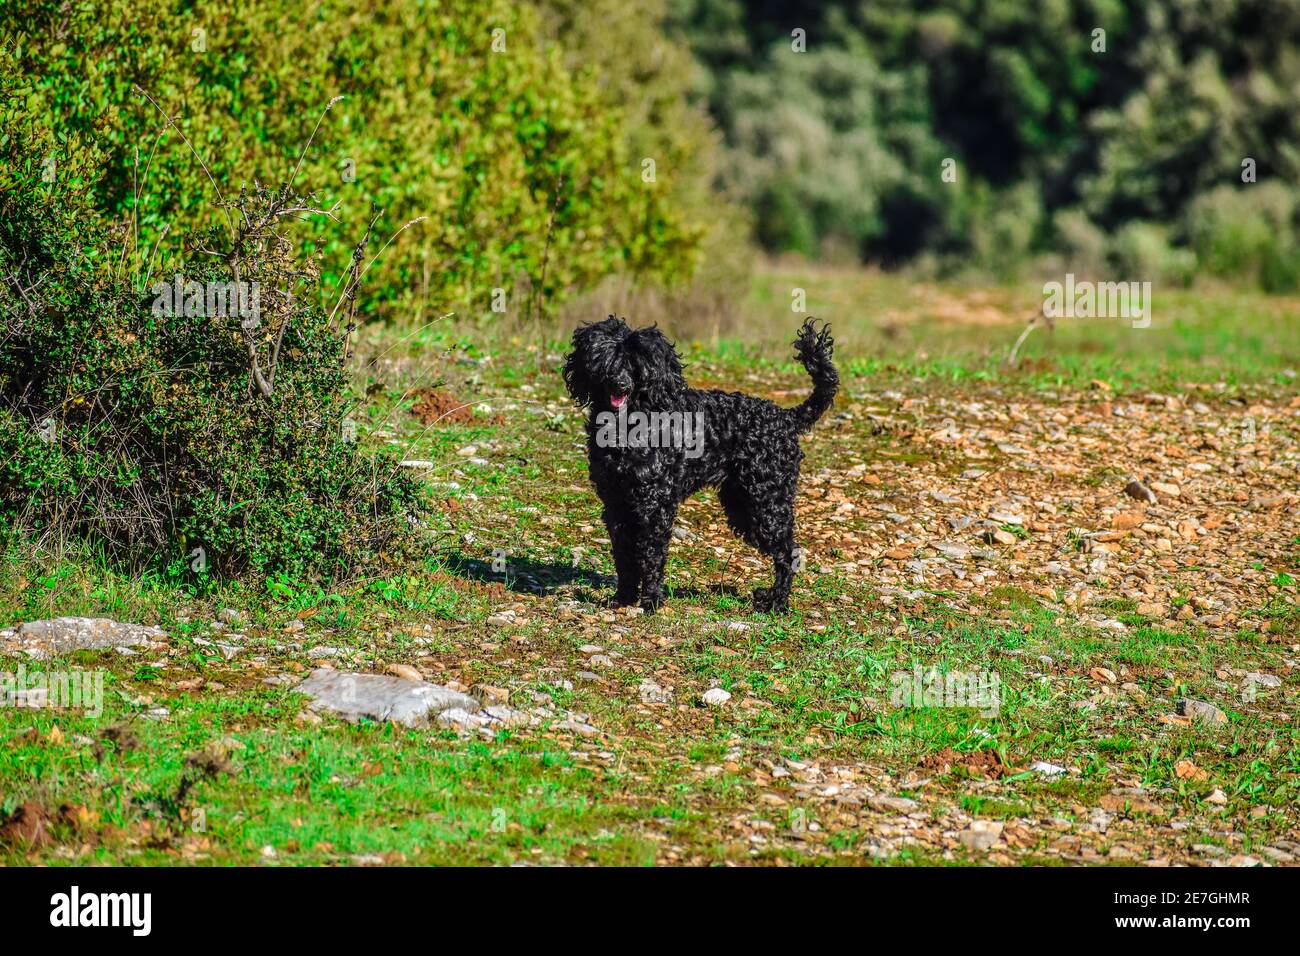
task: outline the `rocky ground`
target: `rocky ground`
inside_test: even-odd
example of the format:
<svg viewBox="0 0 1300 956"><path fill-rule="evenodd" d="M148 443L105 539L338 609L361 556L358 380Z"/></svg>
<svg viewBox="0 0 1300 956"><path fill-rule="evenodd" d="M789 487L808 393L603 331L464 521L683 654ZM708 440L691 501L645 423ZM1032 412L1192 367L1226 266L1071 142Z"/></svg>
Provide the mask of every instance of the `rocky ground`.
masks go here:
<svg viewBox="0 0 1300 956"><path fill-rule="evenodd" d="M1300 400L1291 392L1221 386L1114 392L1108 383L1052 388L854 382L809 439L798 515L804 561L789 616L752 615L746 597L771 572L727 533L717 503L705 494L683 507L668 573L674 594L659 615L612 611L608 546L586 478L576 419L551 375L478 385L459 402L423 395L428 407L477 407L455 422L389 421L379 436L408 447L408 466L425 470L441 501L427 567L334 592L298 584L233 609L214 599L154 603L138 614L158 631L20 621L0 634L3 671L18 665L99 669L108 675L103 715L29 705L0 715L0 846L10 859L269 862L1062 863L1284 865L1300 860L1300 734L1297 730ZM803 382L787 371L697 362L694 379L796 403ZM104 605L103 596L68 590L44 605L76 613ZM994 689L976 702L953 695L966 685Z"/></svg>

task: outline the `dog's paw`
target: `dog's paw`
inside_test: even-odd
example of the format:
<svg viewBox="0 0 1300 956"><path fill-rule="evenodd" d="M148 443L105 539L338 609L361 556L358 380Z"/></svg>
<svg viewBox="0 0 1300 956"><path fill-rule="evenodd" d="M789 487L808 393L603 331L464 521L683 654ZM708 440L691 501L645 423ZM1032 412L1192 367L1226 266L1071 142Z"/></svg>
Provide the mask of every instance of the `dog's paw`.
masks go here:
<svg viewBox="0 0 1300 956"><path fill-rule="evenodd" d="M663 599L662 595L647 595L642 598L640 602L640 606L646 614L653 614L663 605Z"/></svg>
<svg viewBox="0 0 1300 956"><path fill-rule="evenodd" d="M759 612L782 613L788 611L788 596L778 596L771 588L756 588L753 593L752 597L754 609Z"/></svg>
<svg viewBox="0 0 1300 956"><path fill-rule="evenodd" d="M635 593L616 592L612 603L615 608L639 605L640 601L639 595Z"/></svg>

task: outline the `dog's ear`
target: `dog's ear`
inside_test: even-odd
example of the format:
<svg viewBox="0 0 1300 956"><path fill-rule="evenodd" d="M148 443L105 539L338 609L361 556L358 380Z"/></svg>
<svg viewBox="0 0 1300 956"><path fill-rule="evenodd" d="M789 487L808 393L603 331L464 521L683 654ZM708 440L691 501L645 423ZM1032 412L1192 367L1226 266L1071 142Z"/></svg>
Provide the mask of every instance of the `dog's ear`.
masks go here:
<svg viewBox="0 0 1300 956"><path fill-rule="evenodd" d="M637 381L637 388L644 392L652 405L661 404L671 395L684 389L686 385L680 358L674 346L656 326L637 330L630 336L631 358Z"/></svg>
<svg viewBox="0 0 1300 956"><path fill-rule="evenodd" d="M572 350L566 358L562 374L568 391L577 405L586 407L593 401L592 384L587 373L587 354L589 350L590 341L596 333L596 327L591 324L585 324L574 331L572 338Z"/></svg>

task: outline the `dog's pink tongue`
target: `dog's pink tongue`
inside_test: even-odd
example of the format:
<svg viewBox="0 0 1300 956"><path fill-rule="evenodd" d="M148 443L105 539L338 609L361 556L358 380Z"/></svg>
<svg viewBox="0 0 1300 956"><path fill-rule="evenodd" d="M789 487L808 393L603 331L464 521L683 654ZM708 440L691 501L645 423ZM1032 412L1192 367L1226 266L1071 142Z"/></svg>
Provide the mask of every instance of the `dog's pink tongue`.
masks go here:
<svg viewBox="0 0 1300 956"><path fill-rule="evenodd" d="M621 407L626 400L627 396L625 395L612 394L610 401L613 408L617 409Z"/></svg>

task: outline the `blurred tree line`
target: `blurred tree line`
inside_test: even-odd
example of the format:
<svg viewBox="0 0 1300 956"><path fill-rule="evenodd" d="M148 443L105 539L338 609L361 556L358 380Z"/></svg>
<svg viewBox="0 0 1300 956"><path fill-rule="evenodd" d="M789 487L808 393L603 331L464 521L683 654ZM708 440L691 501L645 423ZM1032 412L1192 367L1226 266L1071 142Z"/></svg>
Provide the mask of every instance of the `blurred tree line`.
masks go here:
<svg viewBox="0 0 1300 956"><path fill-rule="evenodd" d="M1195 271L1245 278L1273 291L1300 285L1297 218L1300 160L1300 0L863 0L816 0L797 9L776 0L671 0L669 28L690 47L698 67L692 89L717 121L727 145L717 184L753 211L757 238L770 252L795 251L811 257L1012 273L1036 255L1080 271L1120 270L1169 281L1188 281Z"/></svg>

